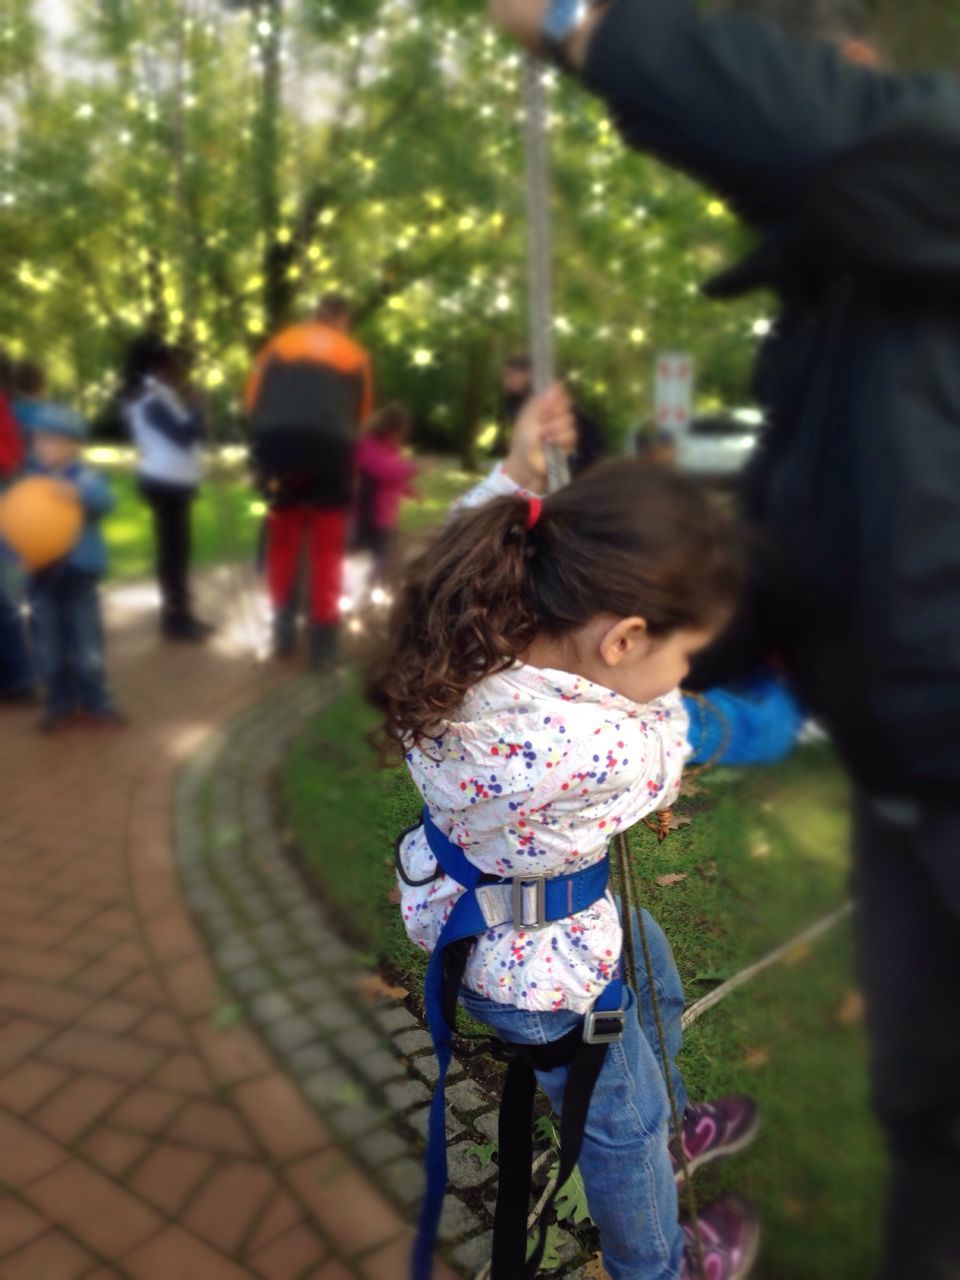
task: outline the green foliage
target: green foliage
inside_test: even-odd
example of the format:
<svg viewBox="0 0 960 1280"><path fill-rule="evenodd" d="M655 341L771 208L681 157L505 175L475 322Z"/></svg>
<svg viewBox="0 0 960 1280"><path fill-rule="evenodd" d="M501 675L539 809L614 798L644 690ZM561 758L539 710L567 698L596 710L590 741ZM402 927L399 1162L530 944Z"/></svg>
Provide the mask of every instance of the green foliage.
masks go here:
<svg viewBox="0 0 960 1280"><path fill-rule="evenodd" d="M563 1258L560 1252L562 1241L560 1229L552 1223L547 1229L545 1240L545 1246L541 1266L541 1270L548 1273L556 1270L563 1264ZM535 1232L529 1237L527 1254L528 1258L537 1244L538 1234Z"/></svg>
<svg viewBox="0 0 960 1280"><path fill-rule="evenodd" d="M482 1144L471 1144L466 1147L467 1153L472 1155L479 1161L481 1168L485 1168L493 1164L496 1158L498 1151L498 1144L493 1142L489 1142Z"/></svg>
<svg viewBox="0 0 960 1280"><path fill-rule="evenodd" d="M13 0L13 18L0 57L0 77L11 109L0 114L0 318L0 344L45 360L58 390L95 414L111 396L124 343L147 323L190 341L199 351L198 375L219 411L221 432L236 418L252 351L279 322L302 313L322 290L342 286L357 300L383 394L411 402L426 438L469 455L473 436L494 411L492 370L498 356L525 340L526 295L519 57L490 33L479 5L453 0L410 8L393 0L131 0L65 0L73 28L59 53L41 36L39 0ZM761 302L714 309L699 297L697 284L739 250L739 231L725 208L694 185L623 149L600 106L570 84L552 89L558 341L564 367L581 392L619 429L648 415L655 349L680 346L697 352L705 400L741 401Z"/></svg>
<svg viewBox="0 0 960 1280"><path fill-rule="evenodd" d="M576 1168L568 1181L558 1194L556 1202L557 1219L577 1226L583 1225L591 1222L585 1187L579 1168Z"/></svg>
<svg viewBox="0 0 960 1280"><path fill-rule="evenodd" d="M554 1123L549 1116L540 1116L535 1120L534 1127L534 1135L541 1140L549 1143L554 1146L558 1145L558 1137Z"/></svg>

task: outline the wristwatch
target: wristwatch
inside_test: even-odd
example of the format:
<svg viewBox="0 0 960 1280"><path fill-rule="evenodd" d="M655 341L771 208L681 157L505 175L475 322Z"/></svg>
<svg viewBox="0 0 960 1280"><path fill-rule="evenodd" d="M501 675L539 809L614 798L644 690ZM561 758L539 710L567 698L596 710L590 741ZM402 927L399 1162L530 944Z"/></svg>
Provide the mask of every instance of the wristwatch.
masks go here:
<svg viewBox="0 0 960 1280"><path fill-rule="evenodd" d="M591 0L549 0L543 21L541 31L545 51L548 57L565 70L571 70L568 42L586 18L593 5Z"/></svg>

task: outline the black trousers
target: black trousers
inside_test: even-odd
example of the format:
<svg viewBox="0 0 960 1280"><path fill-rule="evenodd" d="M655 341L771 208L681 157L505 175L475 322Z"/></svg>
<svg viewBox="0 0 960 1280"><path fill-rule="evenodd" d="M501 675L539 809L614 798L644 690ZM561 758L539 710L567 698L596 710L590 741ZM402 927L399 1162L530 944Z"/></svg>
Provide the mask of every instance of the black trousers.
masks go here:
<svg viewBox="0 0 960 1280"><path fill-rule="evenodd" d="M886 1217L883 1280L958 1280L960 1276L960 798L951 806L880 800L860 794L855 801L855 874L858 903L857 950L871 1044L873 1100L890 1146L892 1177Z"/></svg>
<svg viewBox="0 0 960 1280"><path fill-rule="evenodd" d="M152 510L155 535L155 554L156 576L160 589L164 619L168 622L176 622L188 618L191 613L189 582L189 564L191 553L191 509L196 493L195 489L172 485L142 478L140 482L140 491Z"/></svg>

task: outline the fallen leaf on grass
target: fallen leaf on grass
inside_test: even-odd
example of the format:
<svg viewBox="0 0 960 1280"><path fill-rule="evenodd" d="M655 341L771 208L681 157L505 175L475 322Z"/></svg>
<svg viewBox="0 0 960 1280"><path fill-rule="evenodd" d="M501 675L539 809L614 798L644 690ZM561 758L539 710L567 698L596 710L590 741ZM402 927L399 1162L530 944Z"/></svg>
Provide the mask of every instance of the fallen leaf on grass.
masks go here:
<svg viewBox="0 0 960 1280"><path fill-rule="evenodd" d="M401 903L401 894L399 888L393 888L387 892L387 901L395 905Z"/></svg>
<svg viewBox="0 0 960 1280"><path fill-rule="evenodd" d="M769 1050L761 1046L757 1046L746 1051L743 1057L743 1061L744 1065L755 1068L765 1066L769 1059Z"/></svg>
<svg viewBox="0 0 960 1280"><path fill-rule="evenodd" d="M805 962L809 959L811 952L810 943L802 942L790 949L784 956L783 963L789 966L796 966Z"/></svg>
<svg viewBox="0 0 960 1280"><path fill-rule="evenodd" d="M556 1271L562 1264L563 1260L560 1251L563 1241L559 1227L555 1224L551 1224L547 1230L545 1238L545 1245L540 1267L541 1271L548 1272ZM528 1254L535 1246L536 1234L529 1237Z"/></svg>
<svg viewBox="0 0 960 1280"><path fill-rule="evenodd" d="M556 1210L558 1220L577 1225L592 1222L589 1211L584 1182L578 1167L566 1184L557 1195Z"/></svg>
<svg viewBox="0 0 960 1280"><path fill-rule="evenodd" d="M603 1265L601 1256L598 1252L590 1258L583 1271L583 1280L609 1280L609 1277Z"/></svg>
<svg viewBox="0 0 960 1280"><path fill-rule="evenodd" d="M555 1146L559 1146L559 1140L557 1132L552 1119L548 1116L541 1116L536 1121L534 1127L534 1133L536 1137Z"/></svg>
<svg viewBox="0 0 960 1280"><path fill-rule="evenodd" d="M705 863L697 864L696 870L702 879L707 880L712 880L717 878L719 874L718 866L715 859Z"/></svg>
<svg viewBox="0 0 960 1280"><path fill-rule="evenodd" d="M403 1001L408 995L409 991L401 986L394 985L385 980L379 973L370 973L359 976L353 985L361 998L371 1004L375 1004L382 998L390 998Z"/></svg>
<svg viewBox="0 0 960 1280"><path fill-rule="evenodd" d="M477 1159L481 1167L484 1168L494 1163L495 1156L498 1154L498 1144L493 1142L482 1144L472 1144L466 1147L466 1153Z"/></svg>
<svg viewBox="0 0 960 1280"><path fill-rule="evenodd" d="M688 878L686 873L672 873L657 877L656 883L662 887L669 887L682 882Z"/></svg>
<svg viewBox="0 0 960 1280"><path fill-rule="evenodd" d="M667 826L667 830L671 831L675 831L681 828L692 824L693 820L691 817L679 816L673 813Z"/></svg>
<svg viewBox="0 0 960 1280"><path fill-rule="evenodd" d="M704 793L705 789L700 783L696 776L686 775L683 779L679 791L680 796L687 797L694 797Z"/></svg>
<svg viewBox="0 0 960 1280"><path fill-rule="evenodd" d="M848 1027L858 1024L863 1020L865 1012L865 1004L861 992L855 989L850 989L846 994L834 1015L834 1022L840 1027Z"/></svg>

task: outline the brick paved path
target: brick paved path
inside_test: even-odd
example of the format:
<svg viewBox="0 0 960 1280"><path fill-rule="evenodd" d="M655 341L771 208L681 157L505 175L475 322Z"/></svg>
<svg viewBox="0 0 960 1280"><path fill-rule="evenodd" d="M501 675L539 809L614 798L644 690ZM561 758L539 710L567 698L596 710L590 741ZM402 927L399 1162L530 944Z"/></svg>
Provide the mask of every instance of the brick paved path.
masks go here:
<svg viewBox="0 0 960 1280"><path fill-rule="evenodd" d="M0 710L0 1188L0 1280L109 1280L237 1280L248 1275L273 1280L403 1280L410 1231L387 1200L371 1185L249 1027L218 1028L216 1015L225 1000L181 896L171 843L173 790L176 772L215 727L270 690L278 675L253 663L242 630L201 651L161 646L135 592L110 600L111 668L120 703L134 722L128 732L103 736L77 731L51 741L34 734L31 714Z"/></svg>

